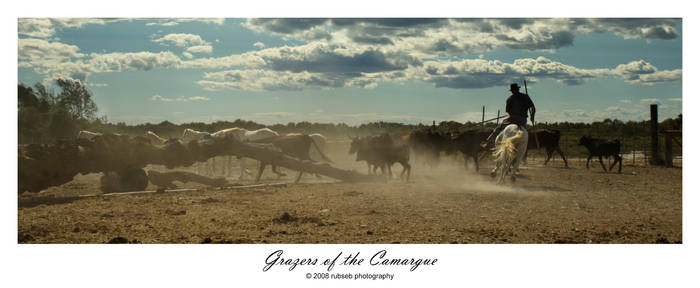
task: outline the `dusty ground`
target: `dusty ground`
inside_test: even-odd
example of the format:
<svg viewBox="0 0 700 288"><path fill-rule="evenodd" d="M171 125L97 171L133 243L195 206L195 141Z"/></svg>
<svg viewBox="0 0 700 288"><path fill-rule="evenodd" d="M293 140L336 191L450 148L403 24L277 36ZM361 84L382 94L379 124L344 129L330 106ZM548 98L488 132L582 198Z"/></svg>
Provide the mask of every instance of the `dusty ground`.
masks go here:
<svg viewBox="0 0 700 288"><path fill-rule="evenodd" d="M99 174L79 175L72 182L34 194L25 193L19 198L18 219L18 242L23 243L106 243L110 241L144 243L515 243L680 243L682 239L682 169L638 166L624 166L622 174L603 172L599 164L593 162L590 170L585 169L585 164L573 158L570 169L563 169L560 160L544 168L541 159L531 160L516 183L503 186L495 185L487 174L491 164L489 160L477 175L472 166L468 171L450 158L444 158L439 169L432 170L415 162L412 178L408 183L395 179L387 183L368 183L358 184L340 183L328 178L303 177L302 184L230 190L202 189L190 192L173 192L130 195L82 197L76 196L98 193ZM364 164L355 162L347 153L347 143L330 143L328 153L339 167L366 172ZM293 175L278 180L268 170L265 175L266 183L293 182ZM402 171L398 164L394 166L394 173ZM189 183L182 188L203 186Z"/></svg>

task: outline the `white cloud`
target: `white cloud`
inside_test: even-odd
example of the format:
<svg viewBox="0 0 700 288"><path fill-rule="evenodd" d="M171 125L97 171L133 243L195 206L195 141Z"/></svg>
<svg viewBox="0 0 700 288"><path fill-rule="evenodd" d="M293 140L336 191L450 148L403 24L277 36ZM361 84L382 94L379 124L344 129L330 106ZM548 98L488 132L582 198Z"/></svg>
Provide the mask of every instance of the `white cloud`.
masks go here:
<svg viewBox="0 0 700 288"><path fill-rule="evenodd" d="M158 53L148 52L122 53L96 54L98 53L89 54L91 58L87 62L91 71L89 72L114 72L138 70L145 71L161 68L177 68L181 62L180 58L171 52L167 51Z"/></svg>
<svg viewBox="0 0 700 288"><path fill-rule="evenodd" d="M178 102L199 101L208 101L211 99L206 97L200 96L195 96L187 98L183 97L174 98L170 98L166 97L157 94L149 98L153 101L170 102Z"/></svg>
<svg viewBox="0 0 700 288"><path fill-rule="evenodd" d="M643 103L652 104L656 103L657 104L661 102L658 98L644 98L646 99L641 99L640 102Z"/></svg>
<svg viewBox="0 0 700 288"><path fill-rule="evenodd" d="M195 96L193 97L187 98L191 101L208 101L211 99L206 97L200 96Z"/></svg>
<svg viewBox="0 0 700 288"><path fill-rule="evenodd" d="M178 25L179 23L174 21L170 21L168 22L152 22L146 23L146 26L164 26L166 27Z"/></svg>
<svg viewBox="0 0 700 288"><path fill-rule="evenodd" d="M671 98L667 99L668 101L675 102L682 102L682 98Z"/></svg>
<svg viewBox="0 0 700 288"><path fill-rule="evenodd" d="M470 59L458 61L432 61L426 62L422 70L415 77L421 80L432 83L437 87L460 88L481 88L506 85L526 77L538 79L552 79L570 85L582 83L585 79L592 79L609 75L609 69L583 69L550 60L542 56L535 59L530 58L518 59L511 63L506 63L496 60Z"/></svg>
<svg viewBox="0 0 700 288"><path fill-rule="evenodd" d="M78 46L56 42L49 42L45 40L27 38L25 39L19 39L18 44L18 56L20 60L60 60L68 58L80 58L86 55L78 52L80 50Z"/></svg>
<svg viewBox="0 0 700 288"><path fill-rule="evenodd" d="M160 38L152 40L153 42L158 43L171 43L177 46L183 47L193 45L209 45L209 43L203 40L199 35L183 33L172 33L164 36Z"/></svg>
<svg viewBox="0 0 700 288"><path fill-rule="evenodd" d="M197 46L192 46L187 48L186 51L192 53L212 53L213 49L212 46L208 45L199 45Z"/></svg>
<svg viewBox="0 0 700 288"><path fill-rule="evenodd" d="M194 56L190 53L185 51L185 52L182 53L184 57L186 57L188 59L192 59L193 57Z"/></svg>
<svg viewBox="0 0 700 288"><path fill-rule="evenodd" d="M261 42L256 42L252 45L255 47L259 49L263 49L265 46L265 44Z"/></svg>
<svg viewBox="0 0 700 288"><path fill-rule="evenodd" d="M651 85L656 83L680 81L682 78L682 69L660 71L650 63L643 60L639 60L637 61L633 61L626 64L619 64L613 71L627 82L645 85Z"/></svg>
<svg viewBox="0 0 700 288"><path fill-rule="evenodd" d="M55 34L56 29L73 28L78 28L88 24L104 24L110 22L123 21L127 19L108 19L86 18L18 18L18 32L20 35L24 35L32 37L38 37L43 38L50 37Z"/></svg>

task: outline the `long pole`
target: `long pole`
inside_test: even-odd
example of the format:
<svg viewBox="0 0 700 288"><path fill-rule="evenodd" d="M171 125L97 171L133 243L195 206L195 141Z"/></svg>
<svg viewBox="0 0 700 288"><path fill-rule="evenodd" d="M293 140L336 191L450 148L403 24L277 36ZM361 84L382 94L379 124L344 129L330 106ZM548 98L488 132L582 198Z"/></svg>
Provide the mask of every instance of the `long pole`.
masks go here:
<svg viewBox="0 0 700 288"><path fill-rule="evenodd" d="M534 134L535 132L535 136L536 146L538 150L540 147L539 141L538 139L537 130L536 132L535 127L534 114L532 119L533 129ZM528 95L526 80L524 78L524 84L525 94L527 94L529 98L529 93Z"/></svg>
<svg viewBox="0 0 700 288"><path fill-rule="evenodd" d="M485 106L482 105L482 119L481 124L482 128L484 126L485 114Z"/></svg>

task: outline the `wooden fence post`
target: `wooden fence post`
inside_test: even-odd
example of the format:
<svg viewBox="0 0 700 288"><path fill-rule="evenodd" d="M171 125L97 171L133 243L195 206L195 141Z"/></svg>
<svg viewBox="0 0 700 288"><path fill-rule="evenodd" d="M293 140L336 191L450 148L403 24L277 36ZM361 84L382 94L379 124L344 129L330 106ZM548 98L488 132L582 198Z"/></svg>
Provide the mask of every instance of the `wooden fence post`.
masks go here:
<svg viewBox="0 0 700 288"><path fill-rule="evenodd" d="M661 162L658 151L658 104L650 104L650 130L651 142L652 164L657 165Z"/></svg>

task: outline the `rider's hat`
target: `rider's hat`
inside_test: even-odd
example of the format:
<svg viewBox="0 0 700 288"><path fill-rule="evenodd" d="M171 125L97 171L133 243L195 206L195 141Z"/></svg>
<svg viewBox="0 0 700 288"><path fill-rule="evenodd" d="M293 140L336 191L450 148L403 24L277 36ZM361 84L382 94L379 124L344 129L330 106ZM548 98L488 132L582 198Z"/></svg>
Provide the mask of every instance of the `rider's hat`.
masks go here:
<svg viewBox="0 0 700 288"><path fill-rule="evenodd" d="M516 83L511 83L510 86L510 91L515 91L519 90L520 86Z"/></svg>

